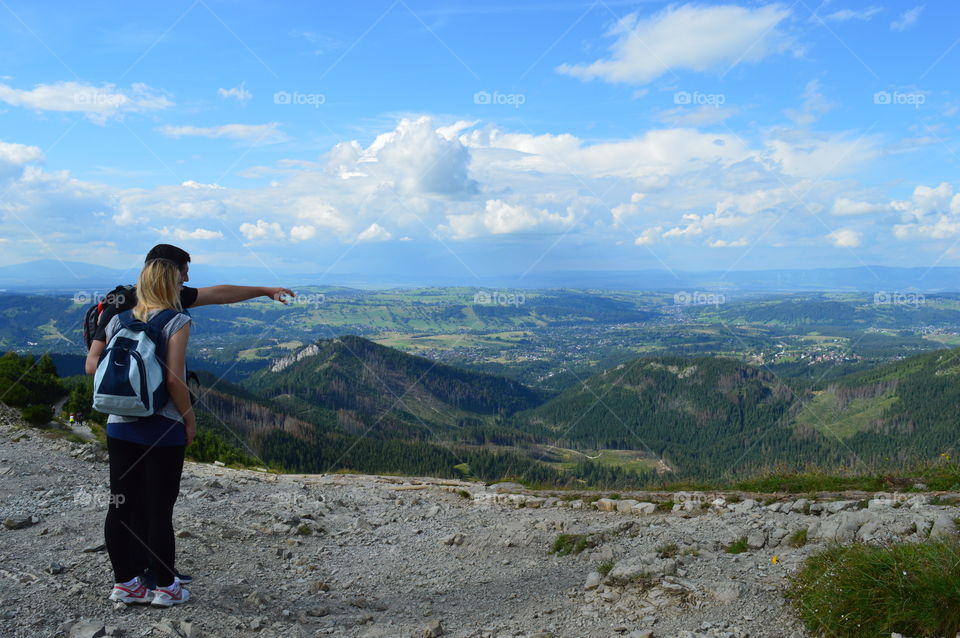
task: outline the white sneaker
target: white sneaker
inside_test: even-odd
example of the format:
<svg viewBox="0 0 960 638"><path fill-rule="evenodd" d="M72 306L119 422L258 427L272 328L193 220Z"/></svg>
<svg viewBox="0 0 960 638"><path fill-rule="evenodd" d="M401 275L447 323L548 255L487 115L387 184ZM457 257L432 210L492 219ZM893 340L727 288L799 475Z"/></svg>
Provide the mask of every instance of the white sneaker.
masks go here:
<svg viewBox="0 0 960 638"><path fill-rule="evenodd" d="M152 605L160 607L169 607L173 605L183 604L189 600L191 594L182 585L181 581L175 577L173 584L166 587L157 587L153 592Z"/></svg>
<svg viewBox="0 0 960 638"><path fill-rule="evenodd" d="M154 592L146 588L140 577L135 577L133 585L121 583L115 584L108 600L121 602L129 604L145 604L150 603L154 598Z"/></svg>

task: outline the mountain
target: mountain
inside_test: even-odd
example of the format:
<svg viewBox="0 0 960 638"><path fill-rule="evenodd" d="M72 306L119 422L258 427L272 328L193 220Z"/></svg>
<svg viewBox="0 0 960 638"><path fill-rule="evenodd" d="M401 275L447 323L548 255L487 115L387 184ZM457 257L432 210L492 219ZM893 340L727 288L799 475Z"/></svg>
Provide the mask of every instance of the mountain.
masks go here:
<svg viewBox="0 0 960 638"><path fill-rule="evenodd" d="M663 461L679 476L702 478L754 474L763 468L818 466L834 469L838 466L877 469L953 453L959 438L955 409L960 400L960 348L927 353L813 386L795 379L784 381L767 370L733 360L714 357L689 358L663 357L636 359L591 377L540 406L514 415L514 427L558 446L583 450L621 449L638 450Z"/></svg>
<svg viewBox="0 0 960 638"><path fill-rule="evenodd" d="M344 336L319 341L275 362L269 367L253 374L243 382L243 386L297 414L309 414L314 421L337 427L348 432L383 437L407 437L423 439L461 427L491 425L498 419L539 404L544 398L541 394L517 382L501 377L465 370L399 351L356 336Z"/></svg>

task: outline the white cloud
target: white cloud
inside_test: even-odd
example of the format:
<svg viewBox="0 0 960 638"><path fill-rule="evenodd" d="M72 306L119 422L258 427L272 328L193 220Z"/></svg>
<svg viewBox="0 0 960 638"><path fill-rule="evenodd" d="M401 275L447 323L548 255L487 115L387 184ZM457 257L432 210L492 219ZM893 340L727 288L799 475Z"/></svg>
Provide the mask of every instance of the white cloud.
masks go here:
<svg viewBox="0 0 960 638"><path fill-rule="evenodd" d="M180 228L172 229L164 228L160 230L160 234L179 240L211 240L223 238L223 233L219 231L214 231L202 228L197 228L191 231Z"/></svg>
<svg viewBox="0 0 960 638"><path fill-rule="evenodd" d="M835 199L832 211L834 215L843 216L862 215L883 212L889 210L888 205L854 200L843 197Z"/></svg>
<svg viewBox="0 0 960 638"><path fill-rule="evenodd" d="M643 231L640 235L635 238L634 243L636 246L648 245L656 242L662 231L662 226L654 226Z"/></svg>
<svg viewBox="0 0 960 638"><path fill-rule="evenodd" d="M240 224L239 231L250 241L261 241L284 238L284 234L280 225L275 222L268 222L259 218L255 224L247 223Z"/></svg>
<svg viewBox="0 0 960 638"><path fill-rule="evenodd" d="M193 180L188 180L181 183L181 186L188 188L199 189L208 189L225 190L224 187L220 186L216 184L206 184L197 182Z"/></svg>
<svg viewBox="0 0 960 638"><path fill-rule="evenodd" d="M160 128L159 131L163 134L170 137L197 136L211 138L228 138L258 144L268 144L281 142L287 139L286 134L281 131L277 122L255 125L243 124L230 124L208 127L199 127L187 125L180 126L168 125Z"/></svg>
<svg viewBox="0 0 960 638"><path fill-rule="evenodd" d="M299 242L300 241L306 241L313 238L316 234L316 227L309 225L296 225L291 228L290 235L291 240Z"/></svg>
<svg viewBox="0 0 960 638"><path fill-rule="evenodd" d="M749 245L746 238L741 238L736 240L729 240L718 239L710 241L706 244L710 247L718 248L731 247L741 247Z"/></svg>
<svg viewBox="0 0 960 638"><path fill-rule="evenodd" d="M447 215L447 231L456 239L466 239L485 234L501 235L537 229L546 230L556 230L574 222L574 214L569 211L565 217L545 210L532 210L522 205L510 204L498 199L485 201L484 211L466 215Z"/></svg>
<svg viewBox="0 0 960 638"><path fill-rule="evenodd" d="M900 14L900 16L893 22L889 25L891 30L901 32L906 30L913 26L917 21L925 5L918 5Z"/></svg>
<svg viewBox="0 0 960 638"><path fill-rule="evenodd" d="M750 8L733 5L701 6L688 4L681 6L672 5L649 18L641 19L635 12L622 19L608 34L617 38L611 47L611 57L583 65L563 64L556 70L585 80L599 78L612 82L645 84L668 72L679 69L702 71L731 67L743 62L756 62L772 54L786 50L790 46L788 36L776 27L791 14L791 10L778 4Z"/></svg>
<svg viewBox="0 0 960 638"><path fill-rule="evenodd" d="M392 234L379 224L377 223L373 223L367 228L357 235L357 241L384 241L392 239Z"/></svg>
<svg viewBox="0 0 960 638"><path fill-rule="evenodd" d="M818 117L832 110L834 105L825 98L820 91L819 81L815 79L808 82L803 93L803 102L800 109L787 109L784 113L799 126L808 126L818 119Z"/></svg>
<svg viewBox="0 0 960 638"><path fill-rule="evenodd" d="M834 177L848 172L868 162L878 156L877 139L873 137L861 137L854 139L845 134L834 134L829 136L802 136L792 135L788 137L774 138L767 141L766 157L771 166L790 176L819 178Z"/></svg>
<svg viewBox="0 0 960 638"><path fill-rule="evenodd" d="M896 238L903 240L918 238L937 240L960 235L960 193L955 194L951 184L945 182L935 187L920 185L916 187L910 200L895 200L890 203L892 209L901 213L902 224L895 225L893 231Z"/></svg>
<svg viewBox="0 0 960 638"><path fill-rule="evenodd" d="M16 143L8 143L0 141L0 164L21 165L31 162L43 160L44 155L40 148Z"/></svg>
<svg viewBox="0 0 960 638"><path fill-rule="evenodd" d="M842 248L851 248L858 247L861 242L861 233L850 229L838 229L827 235L827 238L832 242L834 246Z"/></svg>
<svg viewBox="0 0 960 638"><path fill-rule="evenodd" d="M28 90L17 89L5 84L0 84L0 100L14 106L19 106L40 111L73 112L83 113L92 121L102 124L112 117L116 117L128 112L140 112L166 109L173 106L173 102L164 94L142 83L133 84L129 89L121 89L112 84L105 84L100 87L74 82L63 82L54 84L39 84Z"/></svg>
<svg viewBox="0 0 960 638"><path fill-rule="evenodd" d="M253 96L245 87L245 82L241 82L239 86L228 89L218 88L217 92L220 97L224 99L233 99L245 105Z"/></svg>
<svg viewBox="0 0 960 638"><path fill-rule="evenodd" d="M834 12L827 15L823 16L823 20L829 22L844 22L852 20L868 21L884 9L880 7L872 6L867 8L858 10L846 9L842 9Z"/></svg>

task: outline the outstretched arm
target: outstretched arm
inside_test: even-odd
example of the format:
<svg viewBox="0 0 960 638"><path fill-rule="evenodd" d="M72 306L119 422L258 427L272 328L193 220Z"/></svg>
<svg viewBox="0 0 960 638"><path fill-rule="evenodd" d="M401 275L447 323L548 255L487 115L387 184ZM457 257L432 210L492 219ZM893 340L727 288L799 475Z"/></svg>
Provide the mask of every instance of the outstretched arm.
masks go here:
<svg viewBox="0 0 960 638"><path fill-rule="evenodd" d="M286 288L278 287L243 286L229 285L218 285L197 289L197 298L191 307L219 304L230 304L265 296L285 304L289 303L287 297L295 297L295 293Z"/></svg>

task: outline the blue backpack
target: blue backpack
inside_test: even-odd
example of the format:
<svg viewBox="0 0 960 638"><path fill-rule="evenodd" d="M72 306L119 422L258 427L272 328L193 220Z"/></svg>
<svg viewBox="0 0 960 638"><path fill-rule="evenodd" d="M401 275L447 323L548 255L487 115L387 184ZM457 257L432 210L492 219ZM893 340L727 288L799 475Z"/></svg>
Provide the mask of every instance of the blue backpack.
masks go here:
<svg viewBox="0 0 960 638"><path fill-rule="evenodd" d="M160 312L147 322L136 320L130 309L117 315L122 326L113 336L102 354L94 377L93 409L106 414L135 417L143 417L152 415L165 405L169 397L165 381L166 340L163 335L163 327L178 314L175 310L166 309Z"/></svg>

